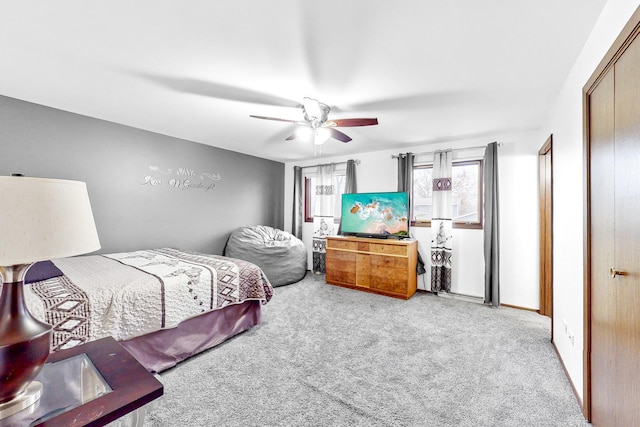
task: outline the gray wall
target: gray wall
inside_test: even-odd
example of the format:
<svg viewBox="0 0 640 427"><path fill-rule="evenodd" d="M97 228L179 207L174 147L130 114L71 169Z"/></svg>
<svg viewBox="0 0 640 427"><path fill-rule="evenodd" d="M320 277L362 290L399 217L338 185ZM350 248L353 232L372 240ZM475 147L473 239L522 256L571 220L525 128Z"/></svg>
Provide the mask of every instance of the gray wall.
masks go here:
<svg viewBox="0 0 640 427"><path fill-rule="evenodd" d="M260 224L283 228L284 164L191 142L0 96L0 175L21 173L27 176L80 180L86 181L102 246L101 253L106 253L158 247L171 247L220 254L230 232L237 227ZM220 175L219 181L200 176L203 172ZM199 187L186 189L183 184L187 179ZM2 200L0 196L5 209L10 201ZM216 185L209 189L203 188L212 184ZM180 187L171 186L179 181ZM151 180L156 184L144 183Z"/></svg>

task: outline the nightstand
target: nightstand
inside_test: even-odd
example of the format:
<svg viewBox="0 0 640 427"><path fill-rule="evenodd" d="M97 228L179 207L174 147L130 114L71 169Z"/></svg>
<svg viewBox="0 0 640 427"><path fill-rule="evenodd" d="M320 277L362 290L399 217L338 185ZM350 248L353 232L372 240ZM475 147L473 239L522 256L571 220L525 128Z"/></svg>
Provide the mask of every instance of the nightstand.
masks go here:
<svg viewBox="0 0 640 427"><path fill-rule="evenodd" d="M0 426L28 425L41 426L102 426L123 416L162 396L164 386L117 342L112 337L108 337L50 354L44 367L36 379L43 384L42 396L38 402L24 410L0 421Z"/></svg>

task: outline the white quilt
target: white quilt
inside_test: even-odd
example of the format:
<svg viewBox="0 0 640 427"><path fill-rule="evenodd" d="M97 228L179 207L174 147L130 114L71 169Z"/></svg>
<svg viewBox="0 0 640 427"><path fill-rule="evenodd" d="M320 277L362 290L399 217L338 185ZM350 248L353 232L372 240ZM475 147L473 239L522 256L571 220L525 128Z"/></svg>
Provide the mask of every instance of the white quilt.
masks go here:
<svg viewBox="0 0 640 427"><path fill-rule="evenodd" d="M218 256L184 252L173 249L159 249L102 255L87 256L54 260L54 264L63 272L63 276L33 283L27 286L25 297L29 309L34 316L54 326L53 350L57 350L111 335L117 340L124 340L161 329L174 327L184 320L221 307L250 300L260 300L266 303L271 298L273 290L262 270L253 264L240 260Z"/></svg>

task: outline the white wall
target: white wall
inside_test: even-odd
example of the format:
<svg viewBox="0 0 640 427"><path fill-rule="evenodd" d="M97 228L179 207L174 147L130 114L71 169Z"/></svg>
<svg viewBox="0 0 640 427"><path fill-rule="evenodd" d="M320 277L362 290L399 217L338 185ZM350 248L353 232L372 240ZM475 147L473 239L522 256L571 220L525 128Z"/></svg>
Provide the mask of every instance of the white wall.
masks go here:
<svg viewBox="0 0 640 427"><path fill-rule="evenodd" d="M538 151L546 141L547 136L536 137L531 135L519 143L506 143L499 151L500 216L501 236L500 240L501 286L501 302L527 308L539 309L540 286L539 281L539 212L538 179Z"/></svg>
<svg viewBox="0 0 640 427"><path fill-rule="evenodd" d="M547 138L538 138L538 132L525 132L512 135L497 135L491 138L473 139L451 143L430 144L402 150L419 154L440 149L484 146L495 140L503 144L499 149L499 170L501 229L501 303L534 309L539 309L539 277L537 165L537 152ZM358 192L396 191L397 175L396 159L390 157L399 151L378 151L349 156L317 159L285 164L285 229L291 232L293 166L304 166L345 161L352 158L362 161L357 167ZM452 279L452 292L479 297L484 297L484 275L483 230L453 229L454 273ZM412 234L419 242L419 247L424 259L428 262L430 243L430 228L412 227ZM484 149L455 151L454 159L471 158L482 158ZM303 226L303 240L311 253L312 228L310 223ZM430 287L429 278L420 276L418 288ZM416 161L426 160L425 156L417 156Z"/></svg>
<svg viewBox="0 0 640 427"><path fill-rule="evenodd" d="M537 168L537 152L550 134L554 135L553 159L554 177L554 331L555 343L576 390L581 398L583 389L583 214L583 181L582 88L633 13L640 5L640 0L609 0L567 79L541 130L509 136L496 136L486 140L457 141L449 144L431 144L404 150L418 153L437 149L478 146L496 140L504 143L499 152L501 235L501 302L535 309L539 308L539 267ZM455 230L456 270L454 277L454 289L458 292L474 295L483 295L483 276L482 233L475 230ZM362 161L357 170L359 191L394 191L396 183L396 166L389 156L398 152L380 151L345 157L338 157L295 163L300 166L343 161L353 157ZM290 231L291 226L293 162L285 164L285 228ZM414 235L419 241L421 249L428 253L430 241L427 229L414 228ZM572 346L564 333L563 319L574 333L575 340ZM310 249L311 227L304 229L304 239Z"/></svg>
<svg viewBox="0 0 640 427"><path fill-rule="evenodd" d="M554 209L554 288L553 301L554 323L554 341L574 385L581 399L583 391L583 255L583 214L585 207L583 201L583 138L582 89L630 17L640 4L640 0L609 0L567 79L550 113L542 135L553 133ZM575 338L573 346L564 331L563 320L567 322L568 328L574 332Z"/></svg>

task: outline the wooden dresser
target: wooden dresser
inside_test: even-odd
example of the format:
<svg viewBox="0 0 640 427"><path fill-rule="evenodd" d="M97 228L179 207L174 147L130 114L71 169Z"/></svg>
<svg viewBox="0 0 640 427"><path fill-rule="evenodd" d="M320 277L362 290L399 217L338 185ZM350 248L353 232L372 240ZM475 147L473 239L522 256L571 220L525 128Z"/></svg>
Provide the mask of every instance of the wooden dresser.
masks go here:
<svg viewBox="0 0 640 427"><path fill-rule="evenodd" d="M327 237L326 252L326 283L404 299L408 299L416 292L417 280L417 241L413 240L378 239L341 236Z"/></svg>

